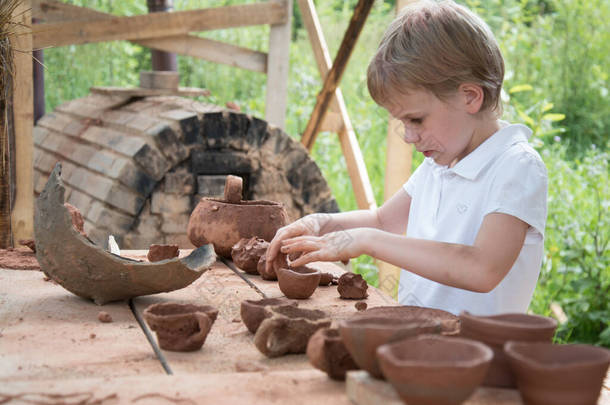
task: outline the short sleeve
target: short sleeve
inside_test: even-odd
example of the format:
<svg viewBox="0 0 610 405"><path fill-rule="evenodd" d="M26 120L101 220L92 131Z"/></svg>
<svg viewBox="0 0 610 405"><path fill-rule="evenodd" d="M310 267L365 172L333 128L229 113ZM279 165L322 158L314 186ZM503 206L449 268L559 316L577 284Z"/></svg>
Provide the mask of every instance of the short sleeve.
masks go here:
<svg viewBox="0 0 610 405"><path fill-rule="evenodd" d="M527 223L543 237L547 214L547 170L539 155L531 148L516 144L501 160L495 168L495 177L491 184L483 216L495 212L504 213L518 218Z"/></svg>
<svg viewBox="0 0 610 405"><path fill-rule="evenodd" d="M424 171L424 167L428 163L424 160L418 167L415 171L409 178L405 184L404 182L403 188L413 199L415 192L416 188L417 190L418 181L422 176L422 172Z"/></svg>

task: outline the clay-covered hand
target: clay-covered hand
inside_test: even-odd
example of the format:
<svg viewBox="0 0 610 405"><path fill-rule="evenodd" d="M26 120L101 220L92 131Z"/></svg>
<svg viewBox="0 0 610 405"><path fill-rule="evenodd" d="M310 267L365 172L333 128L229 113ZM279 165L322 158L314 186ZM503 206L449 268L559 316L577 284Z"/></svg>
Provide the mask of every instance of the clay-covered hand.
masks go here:
<svg viewBox="0 0 610 405"><path fill-rule="evenodd" d="M365 228L356 228L328 233L322 236L312 236L308 235L289 238L282 242L281 252L287 254L300 252L304 253L295 260L290 263L292 267L301 266L311 262L320 261L341 261L346 262L350 259L360 256L363 252L361 243L365 232Z"/></svg>

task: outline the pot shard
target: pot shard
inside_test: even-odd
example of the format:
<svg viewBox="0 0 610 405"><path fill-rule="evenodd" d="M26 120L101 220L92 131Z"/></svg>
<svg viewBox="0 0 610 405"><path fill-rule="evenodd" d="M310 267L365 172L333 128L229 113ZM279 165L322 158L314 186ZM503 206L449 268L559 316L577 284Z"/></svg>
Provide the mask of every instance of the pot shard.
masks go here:
<svg viewBox="0 0 610 405"><path fill-rule="evenodd" d="M231 256L234 263L237 267L249 274L259 274L257 267L259 260L265 253L270 243L258 237L253 237L248 239L244 238L239 240L239 242L234 245L231 250Z"/></svg>
<svg viewBox="0 0 610 405"><path fill-rule="evenodd" d="M457 405L462 403L471 396L475 389L481 384L493 357L493 351L488 347L480 342L453 337L423 335L412 339L407 339L394 343L383 345L376 350L383 374L396 390L403 401L411 405Z"/></svg>
<svg viewBox="0 0 610 405"><path fill-rule="evenodd" d="M358 369L358 367L346 348L340 336L338 329L334 328L322 328L317 330L309 340L307 346L306 353L311 364L315 367L325 372L331 379L340 380L345 380L347 371Z"/></svg>
<svg viewBox="0 0 610 405"><path fill-rule="evenodd" d="M491 316L475 316L464 311L460 316L461 327L460 336L466 338L477 340L488 345L494 352L494 358L484 381L483 385L487 386L509 388L516 388L516 381L513 373L508 364L503 348L504 344L509 340L529 342L545 342L550 343L554 335L557 325L554 319L542 316L517 313L510 313Z"/></svg>
<svg viewBox="0 0 610 405"><path fill-rule="evenodd" d="M441 322L430 320L417 319L398 322L395 318L354 316L349 319L339 321L338 326L341 337L346 347L358 366L376 378L384 379L376 355L376 351L379 346L423 334L441 334Z"/></svg>
<svg viewBox="0 0 610 405"><path fill-rule="evenodd" d="M279 288L286 297L293 299L307 299L314 293L320 282L321 274L318 270L305 266L301 266L294 268L280 268L275 271L278 279Z"/></svg>
<svg viewBox="0 0 610 405"><path fill-rule="evenodd" d="M319 310L304 309L290 306L282 307L272 307L265 308L267 318L261 323L255 335L254 340L255 345L261 353L270 358L281 356L285 354L296 354L305 353L308 341L311 337L318 329L330 326L331 320L326 312Z"/></svg>
<svg viewBox="0 0 610 405"><path fill-rule="evenodd" d="M260 325L266 316L265 312L265 308L269 306L291 306L296 307L298 303L282 298L265 298L267 299L255 300L245 300L241 302L240 311L241 318L244 323L250 332L254 334L258 329Z"/></svg>
<svg viewBox="0 0 610 405"><path fill-rule="evenodd" d="M581 344L554 345L549 343L516 342L512 341L505 344L504 349L510 366L516 377L517 384L525 403L533 405L553 404L558 405L596 405L610 362L610 351L604 348Z"/></svg>
<svg viewBox="0 0 610 405"><path fill-rule="evenodd" d="M161 303L151 305L144 310L143 314L150 328L156 332L159 344L162 349L172 351L192 351L199 350L202 346L218 314L218 309L207 305L180 304L178 303Z"/></svg>
<svg viewBox="0 0 610 405"><path fill-rule="evenodd" d="M205 245L195 250L188 256L181 259L177 258L160 263L146 263L136 261L112 254L97 246L74 229L71 217L64 205L65 188L61 179L61 164L57 163L43 191L37 199L34 221L34 227L37 250L37 258L43 272L50 278L75 295L92 300L99 306L112 301L128 299L133 297L171 291L186 287L202 275L215 262L215 256L210 245Z"/></svg>

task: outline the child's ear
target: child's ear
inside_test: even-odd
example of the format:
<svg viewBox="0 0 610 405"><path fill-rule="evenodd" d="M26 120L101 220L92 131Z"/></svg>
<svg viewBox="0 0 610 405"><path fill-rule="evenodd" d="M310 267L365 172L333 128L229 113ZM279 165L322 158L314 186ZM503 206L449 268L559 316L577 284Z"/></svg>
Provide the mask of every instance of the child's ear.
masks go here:
<svg viewBox="0 0 610 405"><path fill-rule="evenodd" d="M463 101L466 111L471 114L475 114L479 112L483 103L484 97L484 93L482 87L478 85L471 83L464 83L459 86L458 90Z"/></svg>

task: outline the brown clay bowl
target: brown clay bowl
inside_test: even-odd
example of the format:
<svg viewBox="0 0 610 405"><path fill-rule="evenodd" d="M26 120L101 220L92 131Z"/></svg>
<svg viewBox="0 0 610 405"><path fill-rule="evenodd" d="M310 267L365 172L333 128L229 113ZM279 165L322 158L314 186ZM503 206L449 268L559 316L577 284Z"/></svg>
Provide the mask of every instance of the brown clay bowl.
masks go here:
<svg viewBox="0 0 610 405"><path fill-rule="evenodd" d="M294 268L282 268L276 269L276 275L278 279L279 287L282 292L287 298L296 299L306 299L310 297L318 286L320 281L321 275L320 271L306 266L302 266Z"/></svg>
<svg viewBox="0 0 610 405"><path fill-rule="evenodd" d="M151 305L144 310L143 315L149 326L152 330L156 332L160 347L165 350L176 351L193 351L201 348L218 314L218 309L207 305L201 305L170 303L160 303Z"/></svg>
<svg viewBox="0 0 610 405"><path fill-rule="evenodd" d="M441 326L439 321L417 319L398 322L395 318L383 317L374 317L354 316L349 319L339 321L338 326L341 337L350 354L360 368L365 370L375 378L384 379L376 356L376 349L381 345L423 334L437 334L441 332Z"/></svg>
<svg viewBox="0 0 610 405"><path fill-rule="evenodd" d="M282 298L265 298L267 299L255 300L245 300L241 302L240 312L242 320L251 333L255 333L262 322L266 317L264 309L268 306L292 306L296 307L298 303Z"/></svg>
<svg viewBox="0 0 610 405"><path fill-rule="evenodd" d="M511 368L516 376L517 384L525 403L529 405L596 405L610 362L610 351L602 348L583 344L555 345L548 343L540 343L518 342L511 341L505 344L504 349Z"/></svg>
<svg viewBox="0 0 610 405"><path fill-rule="evenodd" d="M458 316L443 310L431 308L415 306L381 306L369 308L354 315L367 317L372 316L387 317L401 321L418 319L427 320L432 320L440 322L441 326L441 334L446 336L457 335L460 329L460 322Z"/></svg>
<svg viewBox="0 0 610 405"><path fill-rule="evenodd" d="M479 342L454 337L436 336L426 335L389 344L383 345L376 350L383 374L396 390L402 400L410 405L457 405L463 403L474 391L481 384L493 357L493 351L485 345Z"/></svg>
<svg viewBox="0 0 610 405"><path fill-rule="evenodd" d="M358 369L358 367L349 353L342 340L338 329L334 328L323 328L317 330L315 334L310 338L307 346L306 353L311 364L315 367L325 372L331 379L340 380L345 380L346 371Z"/></svg>
<svg viewBox="0 0 610 405"><path fill-rule="evenodd" d="M533 342L546 342L550 343L557 327L557 322L551 318L535 315L516 313L510 313L491 316L475 316L464 311L460 316L461 328L459 336L480 341L491 347L494 352L494 358L484 381L483 385L495 387L516 388L516 382L513 374L507 362L503 349L504 343L510 340Z"/></svg>

